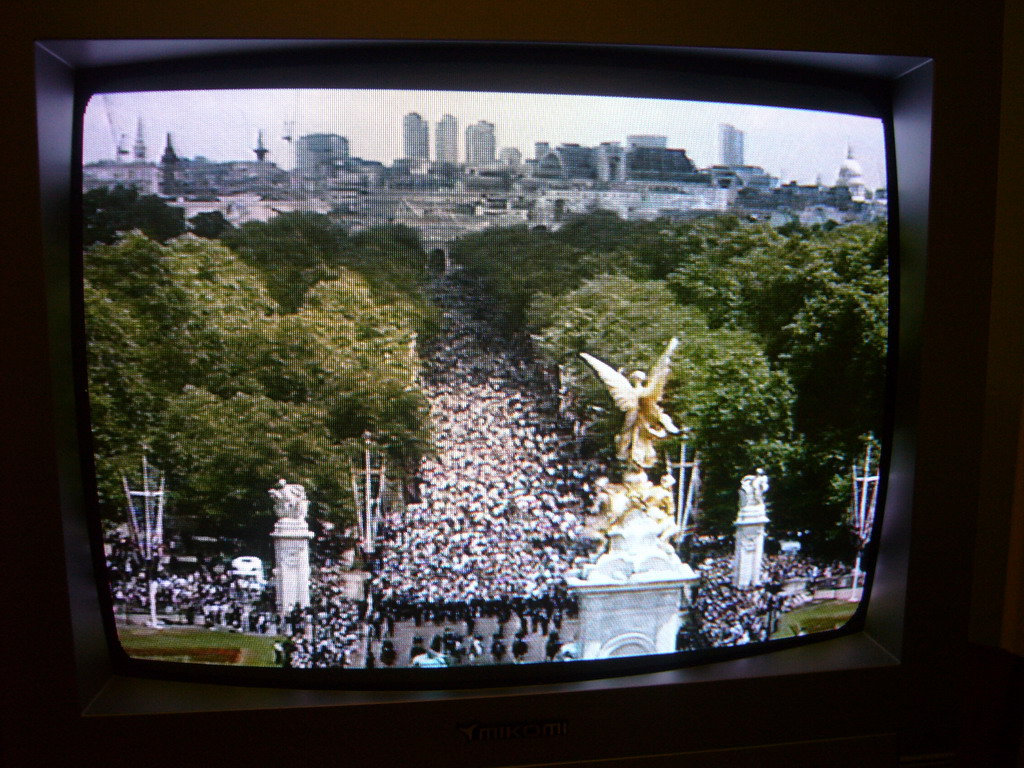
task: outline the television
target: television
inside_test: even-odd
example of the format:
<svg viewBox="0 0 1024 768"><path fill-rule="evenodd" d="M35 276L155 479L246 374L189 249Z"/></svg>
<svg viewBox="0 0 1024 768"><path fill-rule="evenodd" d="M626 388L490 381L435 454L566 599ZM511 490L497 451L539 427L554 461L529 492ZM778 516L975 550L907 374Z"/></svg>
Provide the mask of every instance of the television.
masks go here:
<svg viewBox="0 0 1024 768"><path fill-rule="evenodd" d="M946 55L967 72L991 74L995 65L986 57L970 62L949 50L933 54L923 33L922 51L908 42L903 56L853 55L878 52L880 45L835 39L844 55L763 52L744 35L735 43L746 50L485 46L246 41L98 41L55 42L36 48L41 170L44 225L27 225L26 243L47 235L51 267L69 263L77 212L71 206L74 172L73 82L118 80L127 90L156 90L196 75L209 88L247 81L257 60L268 78L287 84L318 65L323 52L346 64L344 79L388 77L408 88L434 88L453 62L478 63L460 86L515 91L562 90L565 80L586 79L592 92L618 94L636 70L649 71L652 88L669 88L677 71L700 72L705 83L728 81L732 99L757 79L759 93L810 92L840 103L851 90L871 91L892 114L893 229L899 226L898 278L900 351L891 403L894 422L879 558L862 628L844 636L747 657L674 668L559 681L496 679L487 686L363 690L239 685L221 680L194 681L133 669L113 671L100 608L103 581L92 565L74 409L71 360L80 348L66 316L71 274L50 271L54 310L38 295L26 312L52 328L49 355L36 350L35 376L58 395L56 407L39 401L32 412L54 422L59 456L21 476L39 479L50 500L26 525L17 550L23 558L30 539L68 571L41 574L33 586L64 606L38 618L62 644L38 675L60 678L25 695L28 701L60 698L58 720L70 735L67 748L131 762L185 727L197 742L167 747L158 760L180 759L194 749L226 759L368 751L384 762L441 751L447 764L532 764L640 757L694 761L779 759L810 763L826 752L834 763L893 759L897 752L949 751L950 742L932 734L936 722L952 724L956 707L943 689L957 678L956 661L964 639L969 556L962 542L974 523L960 516L981 482L972 447L979 445L983 375L977 368L985 342L987 267L965 272L953 253L966 237L945 215L954 202L944 188L967 163L984 179L975 212L979 230L991 230L993 103L980 98L979 140L952 160L946 143L958 120L950 111L952 95L968 87L932 67ZM60 750L27 725L18 749ZM809 35L798 45L779 30L776 48L818 48ZM982 20L965 23L982 40L999 24ZM725 44L717 35L695 33L689 45ZM976 300L937 308L934 303L955 295ZM222 737L235 729L259 729L259 736ZM640 30L630 42L666 42ZM987 234L971 241L987 252ZM58 373L45 371L51 355ZM40 437L35 457L47 451ZM948 353L963 363L947 366Z"/></svg>

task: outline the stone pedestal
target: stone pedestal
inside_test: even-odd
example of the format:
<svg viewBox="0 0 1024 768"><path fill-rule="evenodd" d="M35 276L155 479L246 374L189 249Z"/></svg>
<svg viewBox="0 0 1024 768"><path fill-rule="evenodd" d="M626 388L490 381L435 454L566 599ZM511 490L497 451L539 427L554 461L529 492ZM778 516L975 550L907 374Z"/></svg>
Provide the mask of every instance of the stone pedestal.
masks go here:
<svg viewBox="0 0 1024 768"><path fill-rule="evenodd" d="M281 614L291 611L297 603L302 609L310 605L310 586L309 541L313 535L304 519L279 518L271 535L275 545L275 567L274 572L278 609Z"/></svg>
<svg viewBox="0 0 1024 768"><path fill-rule="evenodd" d="M579 658L592 659L674 652L684 598L699 578L692 569L681 561L672 549L657 538L662 527L640 510L629 513L627 519L608 532L609 550L585 570L581 577L568 579L569 591L578 598L580 611Z"/></svg>
<svg viewBox="0 0 1024 768"><path fill-rule="evenodd" d="M764 551L765 526L769 521L764 503L746 505L741 508L736 523L733 585L738 588L754 587L761 584L761 568Z"/></svg>

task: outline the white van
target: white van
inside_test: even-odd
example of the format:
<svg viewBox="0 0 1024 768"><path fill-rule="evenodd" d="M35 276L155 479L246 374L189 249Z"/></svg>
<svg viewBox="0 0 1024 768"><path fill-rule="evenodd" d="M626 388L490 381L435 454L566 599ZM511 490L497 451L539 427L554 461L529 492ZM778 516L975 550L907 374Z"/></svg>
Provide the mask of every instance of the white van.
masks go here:
<svg viewBox="0 0 1024 768"><path fill-rule="evenodd" d="M241 556L232 560L231 574L237 578L246 580L256 584L261 587L266 586L266 581L263 563L260 558L253 556Z"/></svg>

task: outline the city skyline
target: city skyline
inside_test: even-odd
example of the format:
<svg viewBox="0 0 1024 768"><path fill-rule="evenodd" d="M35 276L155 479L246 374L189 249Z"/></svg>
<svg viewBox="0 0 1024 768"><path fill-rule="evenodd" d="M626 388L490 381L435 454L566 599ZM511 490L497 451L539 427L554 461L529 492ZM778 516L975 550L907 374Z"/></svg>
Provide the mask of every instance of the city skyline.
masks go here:
<svg viewBox="0 0 1024 768"><path fill-rule="evenodd" d="M451 114L461 127L484 121L493 123L497 150L511 146L532 159L535 141L547 141L553 148L565 142L593 146L610 140L626 144L628 134L666 135L668 147L683 149L700 169L717 164L720 156L719 124L729 124L743 132L745 163L760 166L783 182L833 184L850 145L870 188L885 186L884 134L881 119L860 116L761 106L621 97L421 91L266 91L151 92L99 94L87 106L83 129L83 158L86 163L113 159L122 133L133 146L139 121L144 125L147 160L158 161L169 131L180 157L203 156L216 161L253 160L258 132L262 130L270 161L288 170L294 166L293 148L282 137L289 132L293 138L312 133L335 133L349 140L352 155L389 164L404 156L403 117L417 111L429 125Z"/></svg>

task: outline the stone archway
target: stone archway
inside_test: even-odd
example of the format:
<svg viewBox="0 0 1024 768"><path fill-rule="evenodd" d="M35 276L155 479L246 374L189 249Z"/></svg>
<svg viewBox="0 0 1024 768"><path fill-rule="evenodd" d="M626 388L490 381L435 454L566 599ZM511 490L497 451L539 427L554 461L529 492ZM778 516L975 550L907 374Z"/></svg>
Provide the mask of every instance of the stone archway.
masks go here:
<svg viewBox="0 0 1024 768"><path fill-rule="evenodd" d="M642 633L634 632L627 632L609 639L601 648L598 658L627 657L657 653L657 649L651 639Z"/></svg>

